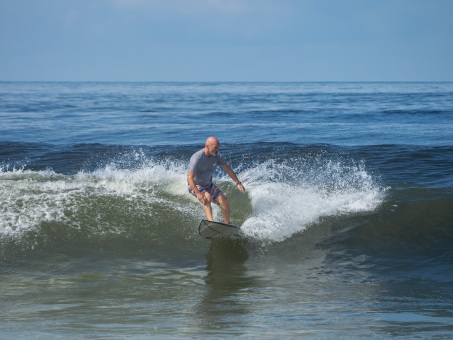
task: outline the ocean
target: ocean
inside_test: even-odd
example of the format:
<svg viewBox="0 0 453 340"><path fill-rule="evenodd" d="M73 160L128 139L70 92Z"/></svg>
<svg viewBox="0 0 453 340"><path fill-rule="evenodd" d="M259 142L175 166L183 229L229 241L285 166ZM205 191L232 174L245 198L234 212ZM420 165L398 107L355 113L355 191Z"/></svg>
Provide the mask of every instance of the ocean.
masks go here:
<svg viewBox="0 0 453 340"><path fill-rule="evenodd" d="M374 338L424 338L449 339L453 337L453 83L228 83L0 82L0 339L42 339L255 338L260 339L293 338L353 339ZM246 193L240 192L224 171L215 171L214 180L230 199L232 223L241 226L242 233L232 238L208 241L199 237L197 227L204 216L202 206L187 191L186 177L189 158L212 135L220 139L220 151L245 185ZM215 219L222 220L219 208L214 206Z"/></svg>

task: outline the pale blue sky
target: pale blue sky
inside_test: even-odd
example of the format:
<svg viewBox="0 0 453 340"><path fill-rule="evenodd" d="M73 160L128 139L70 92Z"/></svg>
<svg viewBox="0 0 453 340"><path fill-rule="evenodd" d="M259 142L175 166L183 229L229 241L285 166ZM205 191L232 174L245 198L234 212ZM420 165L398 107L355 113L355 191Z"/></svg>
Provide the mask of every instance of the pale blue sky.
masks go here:
<svg viewBox="0 0 453 340"><path fill-rule="evenodd" d="M103 81L453 81L453 0L0 0L0 80Z"/></svg>

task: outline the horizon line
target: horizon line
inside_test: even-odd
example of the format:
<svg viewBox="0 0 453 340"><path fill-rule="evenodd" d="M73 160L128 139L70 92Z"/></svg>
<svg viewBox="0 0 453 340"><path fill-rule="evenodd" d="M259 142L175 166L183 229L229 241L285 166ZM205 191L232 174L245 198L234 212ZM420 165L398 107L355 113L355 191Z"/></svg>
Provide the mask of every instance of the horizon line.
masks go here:
<svg viewBox="0 0 453 340"><path fill-rule="evenodd" d="M26 82L33 83L31 82L62 83L451 83L453 80L279 80L214 80L0 80L0 83L15 82Z"/></svg>

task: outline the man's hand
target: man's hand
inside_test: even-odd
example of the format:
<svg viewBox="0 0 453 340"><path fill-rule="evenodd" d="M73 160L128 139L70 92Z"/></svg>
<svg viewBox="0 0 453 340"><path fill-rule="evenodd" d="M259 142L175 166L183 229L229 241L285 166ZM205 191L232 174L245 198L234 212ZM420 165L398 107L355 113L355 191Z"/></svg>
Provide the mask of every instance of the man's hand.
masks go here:
<svg viewBox="0 0 453 340"><path fill-rule="evenodd" d="M240 181L237 185L237 187L240 191L245 192L245 188L241 182Z"/></svg>
<svg viewBox="0 0 453 340"><path fill-rule="evenodd" d="M205 204L206 197L200 192L199 191L196 195L198 200L203 204Z"/></svg>

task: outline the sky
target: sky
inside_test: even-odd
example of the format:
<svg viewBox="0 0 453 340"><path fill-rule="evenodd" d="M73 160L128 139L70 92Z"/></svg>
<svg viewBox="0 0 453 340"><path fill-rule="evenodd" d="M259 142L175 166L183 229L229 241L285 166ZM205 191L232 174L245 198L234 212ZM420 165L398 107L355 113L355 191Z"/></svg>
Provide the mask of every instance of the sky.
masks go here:
<svg viewBox="0 0 453 340"><path fill-rule="evenodd" d="M453 0L0 0L0 81L292 81L453 81Z"/></svg>

